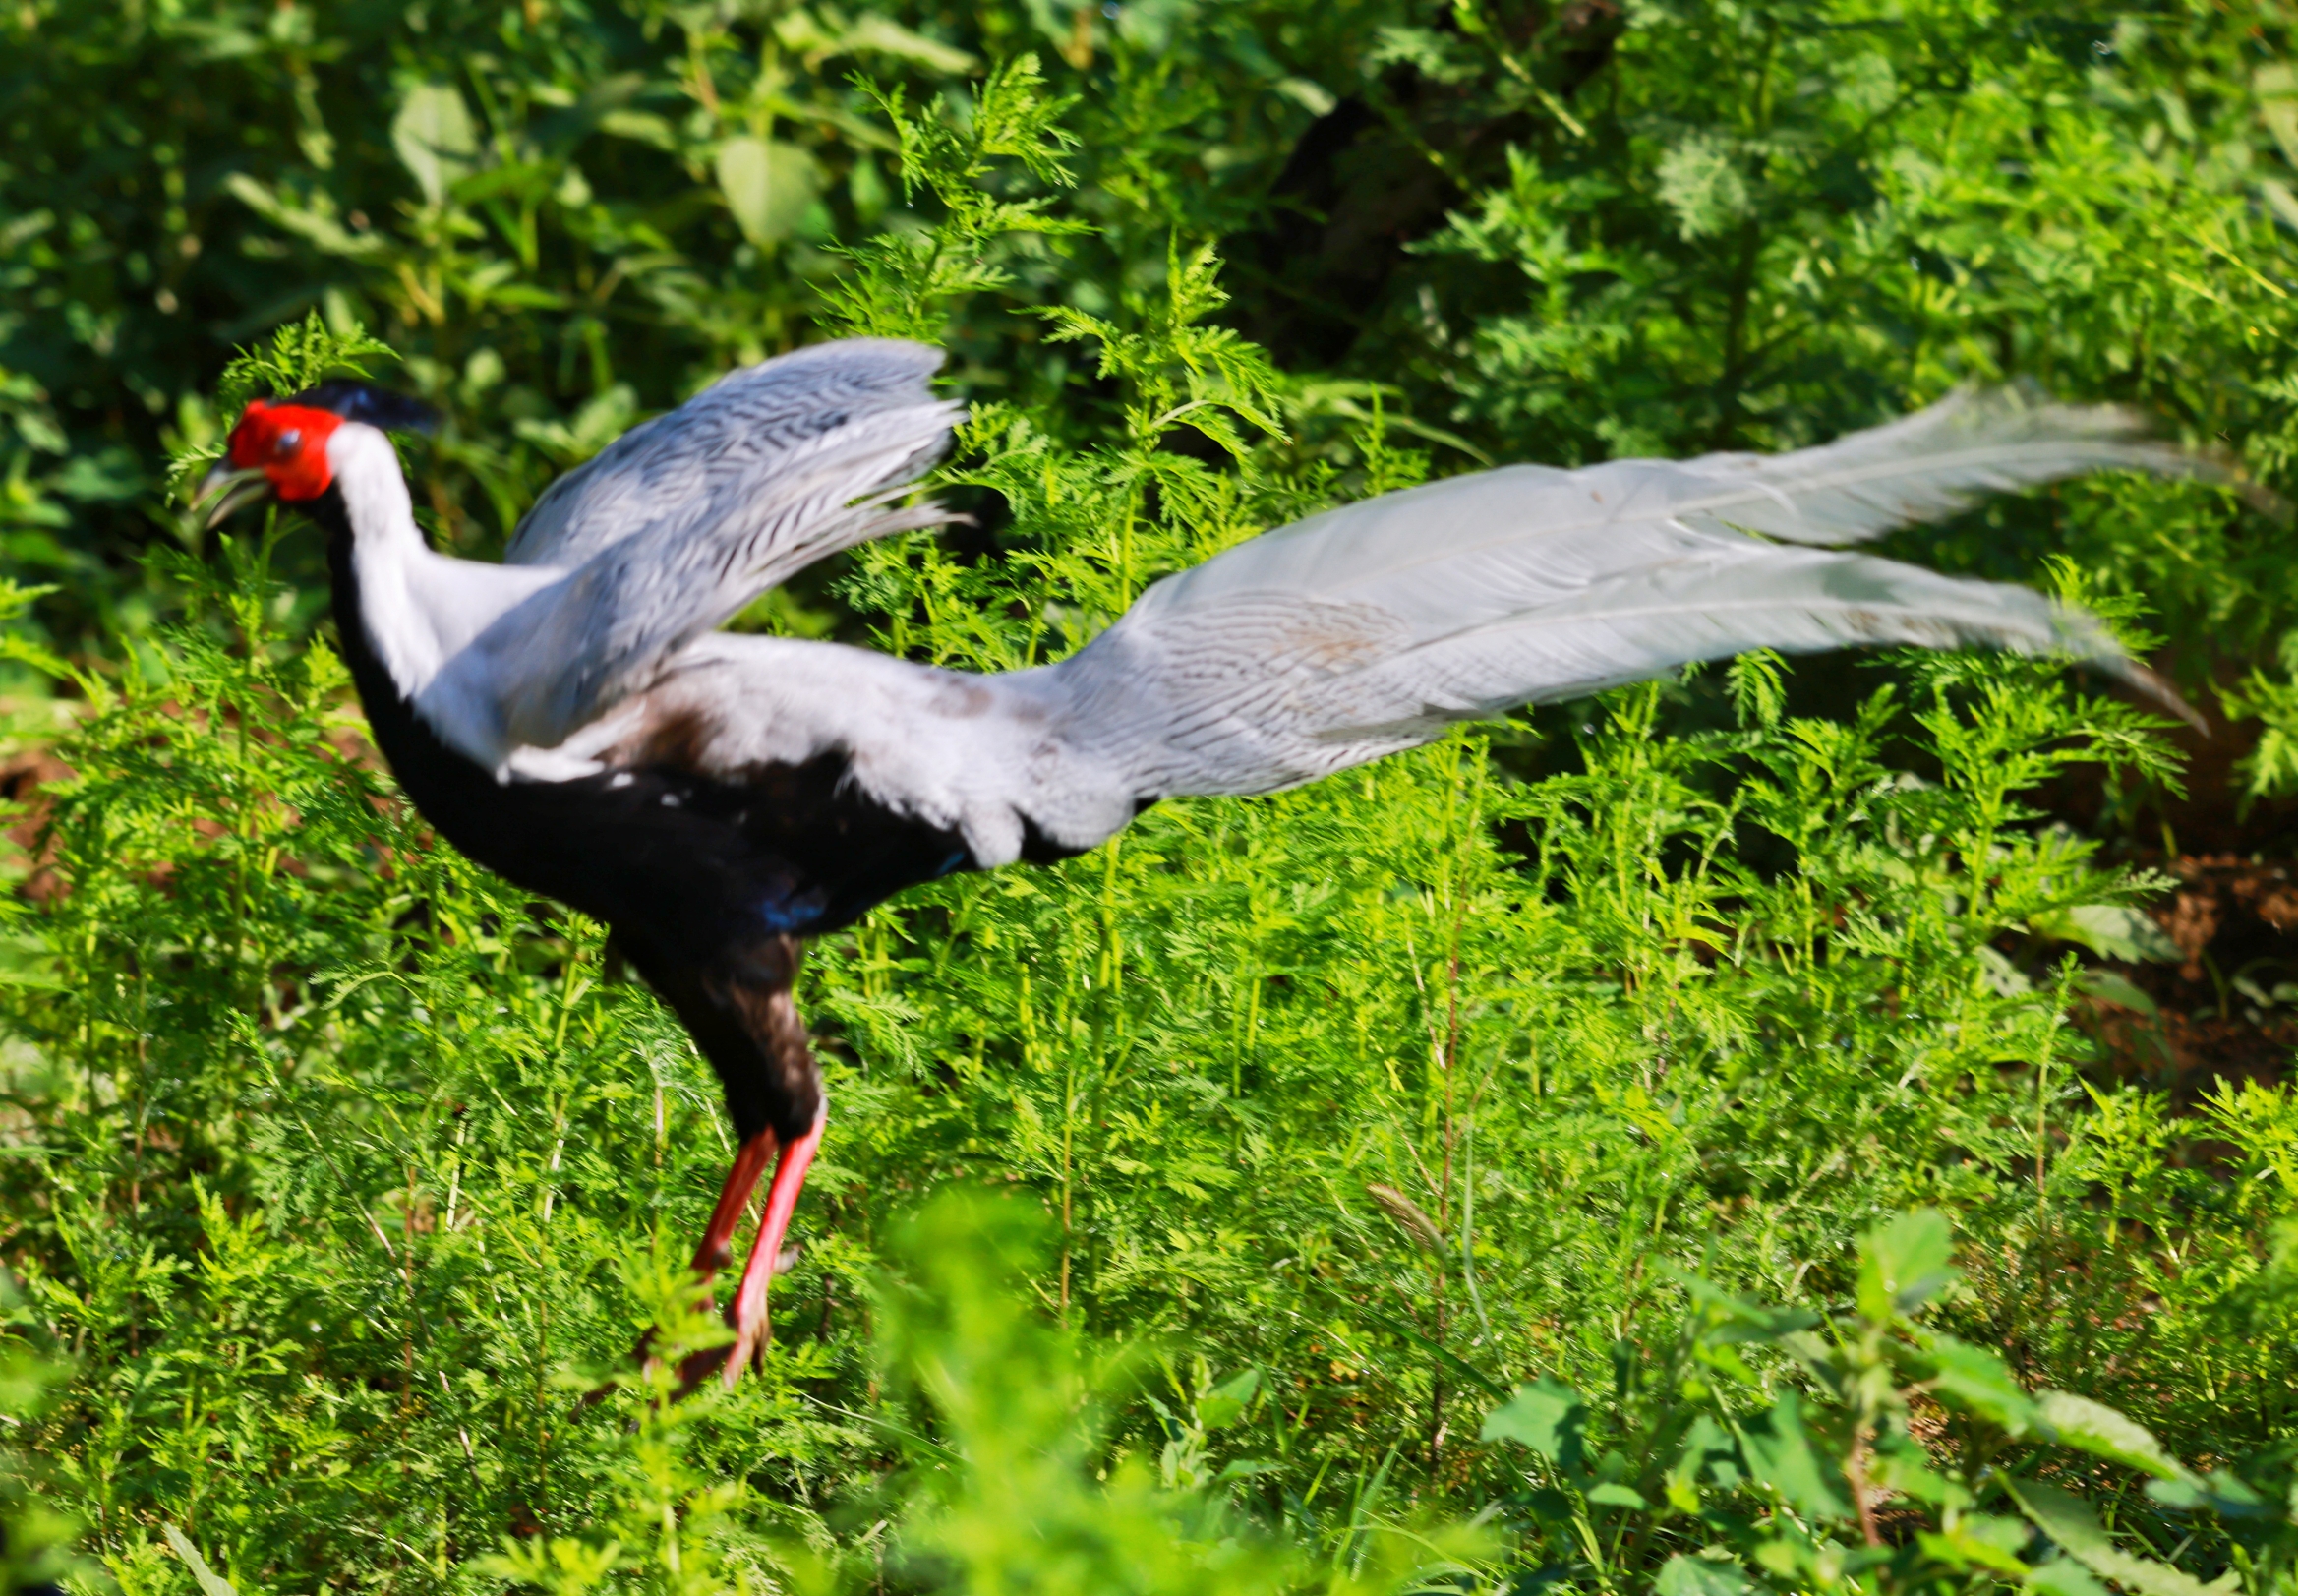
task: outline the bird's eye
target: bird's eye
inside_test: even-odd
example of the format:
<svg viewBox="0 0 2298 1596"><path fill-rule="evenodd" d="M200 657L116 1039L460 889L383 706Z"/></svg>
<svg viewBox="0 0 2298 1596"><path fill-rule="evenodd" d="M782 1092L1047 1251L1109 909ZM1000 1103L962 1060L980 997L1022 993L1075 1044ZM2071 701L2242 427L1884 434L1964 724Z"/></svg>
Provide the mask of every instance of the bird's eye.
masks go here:
<svg viewBox="0 0 2298 1596"><path fill-rule="evenodd" d="M291 429L279 435L274 445L275 452L283 455L291 452L300 444L300 431Z"/></svg>

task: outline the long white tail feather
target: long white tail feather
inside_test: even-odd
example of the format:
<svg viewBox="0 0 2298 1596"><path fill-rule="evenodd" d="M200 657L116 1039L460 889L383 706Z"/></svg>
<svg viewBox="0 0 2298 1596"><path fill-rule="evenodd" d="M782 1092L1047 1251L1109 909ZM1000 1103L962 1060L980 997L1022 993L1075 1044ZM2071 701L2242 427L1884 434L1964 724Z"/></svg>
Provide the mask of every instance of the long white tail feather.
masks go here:
<svg viewBox="0 0 2298 1596"><path fill-rule="evenodd" d="M1802 653L1855 645L1988 646L2028 653L2064 652L2120 675L2191 719L2191 709L2126 655L2096 619L2022 588L1948 577L1902 563L1811 546L1856 542L1965 508L1981 497L2108 467L2206 477L2224 474L2209 460L2143 438L2139 420L2121 409L2060 406L2014 393L1961 394L1882 428L1783 456L1714 455L1683 462L1623 460L1572 472L1520 466L1461 477L1341 508L1258 538L1152 587L1108 632L1060 670L1077 707L1073 735L1101 757L1129 766L1142 796L1271 792L1429 739L1452 722L1584 694L1760 646Z"/></svg>
<svg viewBox="0 0 2298 1596"><path fill-rule="evenodd" d="M1157 585L1143 604L1195 605L1223 590L1271 589L1328 596L1377 590L1385 604L1409 606L1417 588L1450 617L1494 583L1488 603L1540 599L1618 568L1618 552L1604 548L1606 531L1634 539L1743 530L1793 542L1823 545L1856 543L1963 510L1989 494L2028 488L2104 468L2222 478L2224 471L2206 457L2144 438L2141 418L2116 406L2080 407L2043 402L2015 390L1957 393L1915 414L1825 444L1781 455L1716 454L1679 461L1629 459L1574 470L1518 465L1445 480L1328 511L1264 535ZM1636 555L1663 553L1638 541Z"/></svg>

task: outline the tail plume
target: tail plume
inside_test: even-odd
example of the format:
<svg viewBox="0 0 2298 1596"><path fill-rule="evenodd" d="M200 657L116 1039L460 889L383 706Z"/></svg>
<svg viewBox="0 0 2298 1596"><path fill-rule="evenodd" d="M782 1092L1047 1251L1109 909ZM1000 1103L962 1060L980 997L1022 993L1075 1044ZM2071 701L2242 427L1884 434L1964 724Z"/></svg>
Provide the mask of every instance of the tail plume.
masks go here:
<svg viewBox="0 0 2298 1596"><path fill-rule="evenodd" d="M1522 465L1451 479L1336 509L1255 539L1157 584L1113 627L1062 669L1107 737L1121 739L1145 796L1265 792L1292 785L1432 739L1451 722L1575 696L1758 647L1803 653L1854 645L1987 646L2036 654L2060 651L2117 674L2191 720L2194 712L2123 651L2095 618L2024 588L1956 578L1841 548L1960 511L1984 497L2110 468L2226 481L2230 473L2212 459L2147 438L2142 420L2126 409L2060 405L2015 390L1960 393L1900 421L1786 455L1719 454L1681 461L1620 460L1573 471Z"/></svg>

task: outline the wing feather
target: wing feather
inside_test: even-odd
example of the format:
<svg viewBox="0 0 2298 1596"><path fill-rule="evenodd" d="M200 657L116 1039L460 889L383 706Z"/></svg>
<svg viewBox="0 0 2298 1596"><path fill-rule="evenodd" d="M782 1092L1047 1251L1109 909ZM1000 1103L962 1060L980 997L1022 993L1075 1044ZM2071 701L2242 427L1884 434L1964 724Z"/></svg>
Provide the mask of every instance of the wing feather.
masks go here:
<svg viewBox="0 0 2298 1596"><path fill-rule="evenodd" d="M941 352L925 345L891 339L852 339L812 346L731 373L676 409L633 428L586 462L559 478L540 496L514 530L504 563L573 566L621 542L674 539L701 528L737 540L750 509L778 496L777 474L823 439L878 412L926 406L954 416L957 406L935 404L927 384L942 362Z"/></svg>
<svg viewBox="0 0 2298 1596"><path fill-rule="evenodd" d="M946 518L936 507L887 508L886 500L939 459L960 406L933 398L926 383L942 357L926 346L891 340L850 340L811 347L734 374L678 409L635 429L548 490L514 534L509 563L563 569L566 575L518 602L451 659L415 698L418 711L452 746L493 769L504 769L512 749L552 747L654 680L679 649L723 623L757 595L829 554L868 539Z"/></svg>

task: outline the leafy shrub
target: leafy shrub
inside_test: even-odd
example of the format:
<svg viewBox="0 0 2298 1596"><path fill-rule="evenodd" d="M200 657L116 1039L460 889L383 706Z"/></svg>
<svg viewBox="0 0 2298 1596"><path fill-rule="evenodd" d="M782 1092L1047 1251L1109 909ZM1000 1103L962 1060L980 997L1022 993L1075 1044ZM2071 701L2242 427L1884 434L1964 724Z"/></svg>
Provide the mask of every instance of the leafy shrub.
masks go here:
<svg viewBox="0 0 2298 1596"><path fill-rule="evenodd" d="M2248 1480L2221 1465L2206 1479L2177 1461L2146 1428L2106 1405L2059 1390L2025 1391L1999 1355L1924 1327L1923 1314L1957 1282L1948 1224L1936 1211L1915 1210L1862 1236L1852 1311L1831 1317L1734 1298L1694 1275L1679 1276L1695 1307L1655 1367L1630 1370L1607 1427L1575 1392L1552 1380L1521 1388L1485 1421L1484 1439L1518 1443L1537 1459L1534 1489L1516 1499L1541 1526L1552 1561L1543 1574L1602 1584L1678 1541L1708 1544L1670 1556L1653 1584L1665 1596L1854 1585L1873 1589L1965 1588L2014 1582L2038 1591L2095 1596L2099 1575L2147 1596L2188 1596L2204 1587L2190 1575L2123 1543L2178 1539L2182 1516L2201 1509L2233 1532L2227 1589L2285 1589L2298 1549L2298 1511L2291 1511L2287 1457L2256 1458ZM2116 1535L2068 1484L2096 1482L2096 1459L2148 1477L2145 1497L2122 1496ZM1773 1385L1747 1361L1753 1350L1787 1352L1808 1381L1808 1396L1790 1384L1760 1412L1732 1400ZM2008 1446L2022 1441L2051 1448L2005 1468Z"/></svg>

